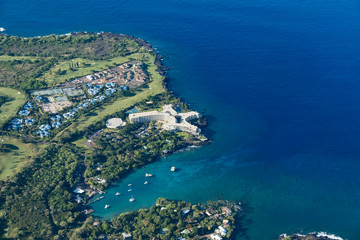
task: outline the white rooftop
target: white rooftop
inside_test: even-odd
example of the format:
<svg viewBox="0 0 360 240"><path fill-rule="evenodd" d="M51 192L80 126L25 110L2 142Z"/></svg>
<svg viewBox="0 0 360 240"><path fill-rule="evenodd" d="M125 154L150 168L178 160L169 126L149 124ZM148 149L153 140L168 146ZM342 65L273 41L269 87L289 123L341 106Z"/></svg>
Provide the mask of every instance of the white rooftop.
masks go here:
<svg viewBox="0 0 360 240"><path fill-rule="evenodd" d="M182 131L189 132L195 135L199 135L200 129L196 126L189 123L188 121L192 119L196 119L202 116L197 112L193 111L185 113L177 113L173 108L171 104L167 105L163 105L163 112L153 111L137 113L133 113L129 114L130 123L140 122L161 121L163 122L162 128L169 131L179 130Z"/></svg>
<svg viewBox="0 0 360 240"><path fill-rule="evenodd" d="M112 119L108 119L106 123L106 126L109 128L114 128L121 127L126 125L126 121L125 123L121 118L110 118Z"/></svg>
<svg viewBox="0 0 360 240"><path fill-rule="evenodd" d="M81 193L79 194L84 193L84 190L80 188L77 188L72 192L77 193Z"/></svg>

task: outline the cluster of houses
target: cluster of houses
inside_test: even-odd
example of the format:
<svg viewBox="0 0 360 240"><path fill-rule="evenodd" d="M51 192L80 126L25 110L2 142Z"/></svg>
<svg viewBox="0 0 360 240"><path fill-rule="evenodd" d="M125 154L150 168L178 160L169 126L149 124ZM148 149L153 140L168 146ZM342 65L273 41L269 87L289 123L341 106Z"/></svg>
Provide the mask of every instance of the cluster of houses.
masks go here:
<svg viewBox="0 0 360 240"><path fill-rule="evenodd" d="M109 82L105 84L106 89L105 91L105 95L99 95L92 98L88 98L78 104L77 107L73 107L72 109L65 113L63 115L64 118L69 119L73 118L75 115L79 110L88 108L91 104L93 105L99 102L101 102L112 95L116 92L116 84L112 82ZM104 87L104 85L100 84L96 85L92 84L85 84L85 86L88 90L89 95L93 96L98 94ZM123 85L118 88L123 91L125 90L129 90L127 86Z"/></svg>
<svg viewBox="0 0 360 240"><path fill-rule="evenodd" d="M117 90L115 82L109 82L105 84L106 91L104 91L104 95L95 96L104 88L104 84L93 85L95 84L85 84L86 89L87 88L89 95L94 96L93 98L87 98L66 112L62 114L54 114L51 118L51 123L39 126L39 130L34 133L38 135L43 138L49 135L51 128L55 129L60 127L65 120L73 118L80 110L88 108L89 106L105 100L105 98L109 97L114 94ZM35 119L31 118L24 119L20 118L14 118L11 122L9 129L14 130L23 130L24 124L28 126L35 124ZM19 115L24 118L29 116L33 107L32 103L29 102L24 105L23 109L19 111ZM43 103L44 99L42 96L35 96L36 100ZM128 86L123 85L118 88L123 91L128 90Z"/></svg>
<svg viewBox="0 0 360 240"><path fill-rule="evenodd" d="M105 70L101 72L96 73L82 77L72 83L97 83L95 84L102 83L113 82L121 85L125 84L131 87L135 87L141 85L149 78L142 68L142 64L136 61L132 61L110 69Z"/></svg>
<svg viewBox="0 0 360 240"><path fill-rule="evenodd" d="M106 70L61 84L62 85L55 88L37 90L32 92L35 102L43 111L55 115L51 118L57 118L49 122L50 129L40 129L35 133L42 137L48 136L51 128L55 129L60 127L62 122L75 117L79 110L85 109L99 102L103 101L114 94L119 90L124 91L140 85L145 82L148 77L141 67L141 63L133 61L111 69ZM36 120L29 117L33 108L32 103L28 102L24 106L18 113L20 117L12 119L11 123L8 127L9 130L23 130L25 126L30 126L36 124ZM81 102L75 106L73 101L71 99ZM83 86L87 93L88 97L84 94ZM64 112L64 109L69 109L68 111ZM132 79L136 81L131 81Z"/></svg>
<svg viewBox="0 0 360 240"><path fill-rule="evenodd" d="M23 123L28 126L33 124L35 121L34 119L30 118L28 118L24 120L21 118L14 118L13 120L12 118L11 124L9 127L9 129L16 130L20 129L20 131L24 127ZM22 117L27 117L30 115L31 111L30 111L33 107L33 105L29 102L28 102L24 105L23 109L18 112L18 114Z"/></svg>
<svg viewBox="0 0 360 240"><path fill-rule="evenodd" d="M85 87L86 87L89 94L92 95L97 95L101 90L104 86L102 84L96 85L91 83L87 83L86 85L85 83Z"/></svg>
<svg viewBox="0 0 360 240"><path fill-rule="evenodd" d="M61 126L61 121L62 117L58 114L51 117L51 121L52 121L51 125L47 124L43 124L38 127L39 130L34 133L38 135L42 138L48 136L51 128L57 128ZM23 130L24 124L27 126L31 126L35 124L36 120L33 118L21 119L23 118L16 118L12 119L11 124L9 128L13 130ZM31 114L30 110L34 108L33 107L32 103L28 102L24 105L23 110L20 110L18 114L22 117L27 117Z"/></svg>
<svg viewBox="0 0 360 240"><path fill-rule="evenodd" d="M60 127L62 123L61 124L62 117L58 114L56 115L51 117L52 125L51 124L52 128L58 128Z"/></svg>
<svg viewBox="0 0 360 240"><path fill-rule="evenodd" d="M104 87L104 85L103 84L99 84L95 85L94 83L86 83L85 86L89 95L94 96L98 94ZM116 87L116 84L113 82L107 82L105 85L106 91L105 89L105 94L106 96L110 96L111 95L117 91L115 87ZM128 90L128 86L124 85L123 85L118 88L121 90Z"/></svg>
<svg viewBox="0 0 360 240"><path fill-rule="evenodd" d="M225 216L226 216L223 220L221 225L218 226L214 231L214 232L208 235L207 235L202 236L205 238L209 238L213 240L220 240L224 239L227 235L229 231L224 227L229 227L229 220L225 218L232 215L232 211L230 208L226 207L221 207L222 213L220 214L213 214L213 210L208 208L205 212L208 218L222 219L224 215ZM182 231L181 232L182 235L187 235L191 233L191 228L187 228ZM184 209L182 212L182 216L184 216L188 214L191 210L189 209ZM187 240L187 238L179 237L181 238L177 238L177 240ZM204 215L204 212L200 212L201 215ZM186 221L188 221L187 218Z"/></svg>
<svg viewBox="0 0 360 240"><path fill-rule="evenodd" d="M26 117L30 115L30 111L33 107L33 105L29 102L25 104L23 108L24 109L19 111L19 115L23 117Z"/></svg>
<svg viewBox="0 0 360 240"><path fill-rule="evenodd" d="M13 124L9 127L14 130L21 129L22 129L23 125L23 119L18 118L14 118L11 122Z"/></svg>

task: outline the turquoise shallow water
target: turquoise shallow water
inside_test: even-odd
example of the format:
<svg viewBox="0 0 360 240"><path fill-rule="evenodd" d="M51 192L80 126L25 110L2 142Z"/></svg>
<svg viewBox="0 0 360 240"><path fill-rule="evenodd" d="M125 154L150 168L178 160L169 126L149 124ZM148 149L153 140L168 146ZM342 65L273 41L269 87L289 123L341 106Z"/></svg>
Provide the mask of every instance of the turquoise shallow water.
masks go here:
<svg viewBox="0 0 360 240"><path fill-rule="evenodd" d="M165 64L169 66L170 88L192 105L195 110L204 111L209 118L208 135L214 140L209 146L177 154L134 172L110 189L104 199L93 204L96 216L109 218L119 213L153 205L157 197L165 197L196 202L222 198L248 203L247 216L243 223L244 233L238 235L236 239L273 239L281 233L321 230L341 235L348 239L360 239L360 195L359 191L360 149L360 87L359 83L360 69L360 18L359 3L354 0L343 1L325 0L304 1L256 0L249 1L211 0L128 1L118 0L101 1L97 0L60 1L28 0L1 0L0 5L0 27L7 28L7 33L24 36L32 36L83 30L90 31L108 31L130 34L143 38L154 44L165 58ZM147 186L143 184L146 171L156 175ZM132 183L133 194L137 201L129 203L128 183ZM169 170L172 164L181 170L172 174ZM110 204L111 208L104 210L104 204ZM116 191L122 192L123 196L115 196Z"/></svg>

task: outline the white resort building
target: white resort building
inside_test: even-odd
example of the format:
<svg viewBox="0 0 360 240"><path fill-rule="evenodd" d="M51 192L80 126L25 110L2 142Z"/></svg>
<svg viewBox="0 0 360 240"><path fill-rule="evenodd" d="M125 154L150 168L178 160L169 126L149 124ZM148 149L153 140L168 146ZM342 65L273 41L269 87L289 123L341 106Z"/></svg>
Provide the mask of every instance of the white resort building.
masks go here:
<svg viewBox="0 0 360 240"><path fill-rule="evenodd" d="M129 114L130 123L134 123L139 122L141 123L153 121L160 121L163 123L162 128L169 131L173 131L177 130L181 131L188 132L195 135L199 135L201 130L196 126L193 125L188 122L193 119L197 119L201 117L200 113L193 111L185 113L178 113L172 108L172 104L163 106L163 111L159 112L157 111L153 111Z"/></svg>

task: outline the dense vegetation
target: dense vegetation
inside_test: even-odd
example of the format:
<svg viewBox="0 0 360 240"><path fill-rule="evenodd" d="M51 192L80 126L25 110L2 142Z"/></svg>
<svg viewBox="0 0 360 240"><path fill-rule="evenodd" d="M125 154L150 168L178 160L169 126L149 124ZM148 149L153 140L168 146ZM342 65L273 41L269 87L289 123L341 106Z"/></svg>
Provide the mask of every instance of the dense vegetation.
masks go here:
<svg viewBox="0 0 360 240"><path fill-rule="evenodd" d="M0 82L2 86L9 86L18 88L23 89L30 89L43 88L47 86L47 84L44 80L42 81L35 79L40 77L43 72L50 69L57 61L54 59L38 59L12 60L10 57L9 60L4 61L0 61Z"/></svg>
<svg viewBox="0 0 360 240"><path fill-rule="evenodd" d="M0 86L7 86L19 89L34 89L46 87L48 83L42 77L44 73L61 61L77 58L81 58L93 60L105 60L120 56L125 56L139 51L140 47L139 43L146 44L140 40L124 35L105 33L100 34L88 33L77 33L69 35L52 35L41 37L25 38L13 36L0 35L0 62ZM59 75L63 72L59 69Z"/></svg>
<svg viewBox="0 0 360 240"><path fill-rule="evenodd" d="M0 55L19 56L53 57L58 58L69 58L82 57L95 60L100 59L108 59L121 54L125 55L135 51L139 48L138 44L133 40L135 39L125 35L112 34L108 33L104 34L86 33L75 33L77 34L59 35L52 35L41 37L24 38L22 37L4 35L0 36L0 44L2 47L0 50Z"/></svg>
<svg viewBox="0 0 360 240"><path fill-rule="evenodd" d="M126 126L119 131L109 132L105 132L95 141L97 149L87 155L85 163L87 167L84 175L86 180L92 185L102 189L115 180L122 176L129 171L143 166L153 161L159 157L175 150L186 146L187 144L182 137L180 137L176 134L165 131L162 131L153 123L143 125L139 124L130 124ZM96 181L91 179L96 176L98 176L108 182L104 185L96 184ZM96 166L101 165L101 170L96 170Z"/></svg>
<svg viewBox="0 0 360 240"><path fill-rule="evenodd" d="M160 156L187 145L186 139L182 136L158 129L152 121L150 124L130 124L119 130L107 131L95 140L97 148L86 152L86 157L84 162L82 155L77 153L77 146L66 143L72 141L73 135L65 141L65 145L53 143L46 148L44 152L33 159L33 163L25 168L8 183L2 182L5 186L2 190L1 194L3 202L4 216L8 222L8 237L19 238L30 236L45 239L50 237L63 236L68 228L75 226L80 215L81 206L75 204L72 192L76 185L84 182L83 175L88 183L100 189L104 189L112 182L130 171L155 160ZM107 181L105 184L99 184L92 177L99 176ZM96 170L97 163L102 167L100 172Z"/></svg>
<svg viewBox="0 0 360 240"><path fill-rule="evenodd" d="M73 239L97 239L102 236L114 239L121 238L122 233L127 233L132 235L133 239L176 239L180 237L185 237L188 239L198 239L202 236L213 233L218 226L225 224L228 231L226 235L223 239L229 239L233 232L236 217L238 209L233 203L221 201L211 201L206 204L193 204L182 201L170 201L163 198L159 198L155 206L149 209L142 209L138 211L123 214L114 218L110 222L104 221L100 222L92 218L88 218L81 227L74 232L71 237ZM225 213L224 208L230 209L231 213ZM182 212L187 209L191 211L187 213ZM212 212L210 217L205 212Z"/></svg>
<svg viewBox="0 0 360 240"><path fill-rule="evenodd" d="M166 104L172 103L179 111L188 111L189 107L179 99L168 93L159 85L162 90L141 98L122 110L115 113L107 114L80 130L71 127L78 119L69 120L61 128L54 130L50 136L42 139L33 135L34 125L21 131L4 129L2 139L8 139L13 136L36 144L27 146L29 153L20 156L28 164L13 177L0 179L0 236L4 233L7 238L20 239L64 239L93 238L99 233L116 234L122 229L129 231L137 238L159 235L164 240L179 235L179 229L187 226L189 223L182 222L182 216L171 211L159 211L158 207L121 216L111 222L102 222L99 226L88 225L94 221L91 217L84 222L86 216L80 212L84 209L84 205L76 203L73 191L79 184L88 184L102 190L116 180L131 171L183 147L200 141L190 134L171 133L163 130L154 122L143 124L128 124L124 128L112 130L104 129L106 119L110 117L119 117L126 119L128 110L135 108L140 111L159 108ZM141 40L126 36L106 33L102 34L78 34L57 36L53 35L37 38L24 38L0 35L0 85L17 89L27 93L26 99L35 103L26 90L46 87L49 83L44 74L65 61L71 59L105 60L147 50L151 51L148 45ZM116 93L113 100L105 100L103 106L112 101L129 98L150 89L151 83L138 88ZM188 207L193 210L190 216L197 216L199 225L204 219L196 215L200 208L182 202L168 202L160 199L162 204L173 210ZM18 161L16 146L3 142L0 146L1 154L14 162ZM32 110L32 117L40 124L48 122L50 116L36 106ZM93 139L93 146L85 149L82 141L81 146L75 142L86 139ZM8 97L1 97L0 105L10 101ZM70 64L69 68L80 68L80 63ZM105 184L97 182L95 176L106 180ZM199 229L201 234L214 229L202 230L202 224ZM55 74L67 74L62 70L58 69ZM14 95L23 96L20 92L12 90ZM19 105L12 110L17 114ZM164 228L168 229L165 234L160 233ZM159 83L164 78L156 76ZM145 218L151 219L143 226ZM80 111L79 114L86 116L86 112ZM192 233L197 235L198 227ZM95 105L90 111L100 106ZM155 71L156 65L150 67ZM136 221L138 225L131 224ZM84 203L89 199L83 199Z"/></svg>
<svg viewBox="0 0 360 240"><path fill-rule="evenodd" d="M44 153L40 154L33 159L33 163L25 168L19 173L2 189L1 196L3 203L2 209L6 212L4 216L7 221L8 227L8 237L13 238L22 238L28 236L36 238L48 239L62 233L60 230L65 228L74 223L79 216L78 207L72 200L71 190L76 182L81 180L77 174L79 159L70 145L59 146L53 145L49 145Z"/></svg>

